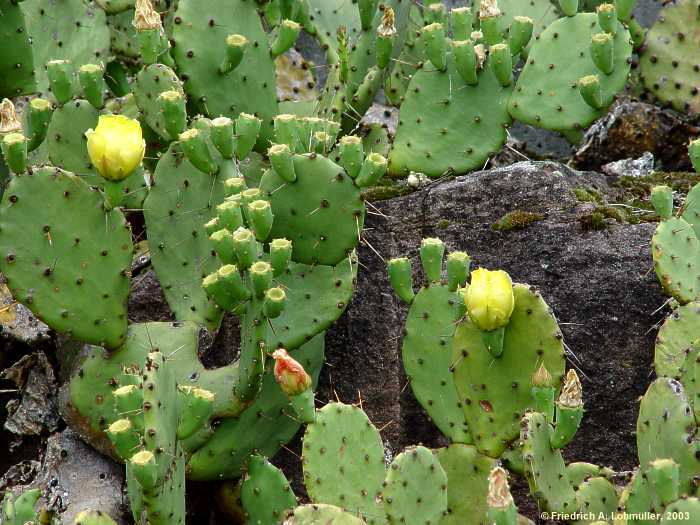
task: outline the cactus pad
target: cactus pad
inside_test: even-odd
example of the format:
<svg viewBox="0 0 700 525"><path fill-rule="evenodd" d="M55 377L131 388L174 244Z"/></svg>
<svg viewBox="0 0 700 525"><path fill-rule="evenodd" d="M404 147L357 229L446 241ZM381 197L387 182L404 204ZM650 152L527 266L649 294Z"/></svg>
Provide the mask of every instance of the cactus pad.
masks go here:
<svg viewBox="0 0 700 525"><path fill-rule="evenodd" d="M241 499L248 518L247 524L255 525L277 525L284 516L286 511L296 506L296 499L283 473L262 456L254 455L249 459L247 475L242 484L241 493Z"/></svg>
<svg viewBox="0 0 700 525"><path fill-rule="evenodd" d="M322 504L309 504L303 506L297 507L291 515L284 521L284 525L316 525L321 524L344 525L365 525L365 521L349 513L338 507L332 505Z"/></svg>
<svg viewBox="0 0 700 525"><path fill-rule="evenodd" d="M52 164L65 170L81 175L95 173L88 153L85 132L89 129L96 129L100 112L85 100L77 99L68 102L54 111L48 128L46 141L49 158Z"/></svg>
<svg viewBox="0 0 700 525"><path fill-rule="evenodd" d="M33 58L31 43L26 33L25 16L18 2L11 0L0 0L0 44L0 49L4 50L0 57L0 71L6 72L0 78L0 98L16 96L33 92L36 87ZM12 74L8 74L11 70Z"/></svg>
<svg viewBox="0 0 700 525"><path fill-rule="evenodd" d="M314 154L294 156L294 166L297 178L293 183L286 182L272 169L262 177L260 188L269 195L275 219L269 238L287 238L293 242L293 261L309 264L335 265L349 256L359 240L359 234L363 227L365 210L359 189L343 169L328 158Z"/></svg>
<svg viewBox="0 0 700 525"><path fill-rule="evenodd" d="M360 515L370 524L384 522L384 511L376 499L381 490L385 475L384 460L384 451L380 435L362 410L354 406L337 403L329 403L317 412L316 421L306 427L303 444L303 467L305 484L310 498L314 503L326 503L340 506L353 514Z"/></svg>
<svg viewBox="0 0 700 525"><path fill-rule="evenodd" d="M696 426L694 416L684 389L678 381L668 378L659 378L652 383L642 399L637 424L637 446L640 465L644 466L656 459L673 459L680 467L680 495L692 494L695 479L700 476L700 443L696 435Z"/></svg>
<svg viewBox="0 0 700 525"><path fill-rule="evenodd" d="M116 525L116 522L108 515L98 510L94 511L84 511L78 514L75 520L74 525Z"/></svg>
<svg viewBox="0 0 700 525"><path fill-rule="evenodd" d="M481 452L493 457L499 457L510 442L519 436L519 416L532 405L531 382L533 374L543 362L552 377L554 386L558 386L564 373L565 363L562 336L555 318L539 293L525 285L519 284L514 286L515 305L509 323L505 328L503 352L499 358L494 359L483 343L481 333L469 319L458 325L453 344L453 366L455 383L475 445Z"/></svg>
<svg viewBox="0 0 700 525"><path fill-rule="evenodd" d="M275 65L268 48L268 38L263 29L257 10L258 4L252 0L211 0L205 10L197 0L181 0L174 15L172 37L175 43L173 54L186 91L192 102L204 115L212 117L225 116L236 118L240 112L254 114L263 120L258 145L262 148L267 148L270 138L272 118L277 112L277 104L275 82ZM226 55L226 37L232 34L244 35L249 42L241 63L229 74L220 74L219 69Z"/></svg>
<svg viewBox="0 0 700 525"><path fill-rule="evenodd" d="M592 477L579 485L576 494L579 510L587 518L581 519L578 523L582 524L595 522L597 516L612 516L617 509L618 505L618 496L614 485L607 479L603 477ZM592 519L587 517L592 516Z"/></svg>
<svg viewBox="0 0 700 525"><path fill-rule="evenodd" d="M178 77L168 66L161 64L151 64L140 71L137 76L133 88L134 97L145 122L161 137L168 141L178 137L170 137L166 130L165 119L157 101L159 94L166 91L176 91L184 95L182 85Z"/></svg>
<svg viewBox="0 0 700 525"><path fill-rule="evenodd" d="M696 67L695 53L700 32L700 14L696 0L681 0L677 2L666 4L659 14L659 18L647 34L645 50L640 59L641 74L645 85L660 101L670 103L677 111L695 113L700 112L700 95L697 90L700 83L700 73Z"/></svg>
<svg viewBox="0 0 700 525"><path fill-rule="evenodd" d="M697 237L700 238L700 183L692 187L687 195L683 206L681 210L681 218L692 225Z"/></svg>
<svg viewBox="0 0 700 525"><path fill-rule="evenodd" d="M602 32L595 13L580 13L572 17L564 17L549 25L532 44L527 62L520 75L508 107L511 116L524 123L558 131L578 130L584 128L603 115L617 92L624 88L630 68L628 61L633 51L628 30L619 21L614 41L614 71L609 75L604 74L594 63L589 50L592 35ZM594 109L585 102L578 90L578 79L588 75L598 75L602 92L603 109Z"/></svg>
<svg viewBox="0 0 700 525"><path fill-rule="evenodd" d="M697 330L700 322L700 303L692 302L677 308L666 318L657 335L656 341L654 365L656 373L660 376L676 378L684 364L689 350L700 337Z"/></svg>
<svg viewBox="0 0 700 525"><path fill-rule="evenodd" d="M667 506L663 514L661 521L661 525L680 525L696 519L700 516L700 499L696 497L687 498L681 499Z"/></svg>
<svg viewBox="0 0 700 525"><path fill-rule="evenodd" d="M577 511L576 494L569 482L565 464L560 451L552 449L550 442L551 435L553 431L543 413L531 412L524 416L521 437L523 444L523 455L526 465L525 471L532 492L545 508L553 512L570 513Z"/></svg>
<svg viewBox="0 0 700 525"><path fill-rule="evenodd" d="M422 289L413 300L407 317L402 349L403 363L414 394L438 428L455 443L470 443L472 441L450 369L452 362L452 343L456 324L465 314L464 300L458 293L450 291L447 286L432 282L428 287Z"/></svg>
<svg viewBox="0 0 700 525"><path fill-rule="evenodd" d="M652 254L654 261L654 268L665 292L674 297L682 304L700 299L700 242L692 225L681 218L672 217L659 223L652 238Z"/></svg>
<svg viewBox="0 0 700 525"><path fill-rule="evenodd" d="M442 518L448 507L447 477L434 453L425 447L419 446L407 449L396 457L390 465L385 481L383 495L384 508L390 525L396 525L408 523L422 524L441 523Z"/></svg>
<svg viewBox="0 0 700 525"><path fill-rule="evenodd" d="M115 348L121 345L126 335L126 303L129 287L129 274L132 252L131 232L121 212L117 210L104 211L102 195L91 189L75 175L56 168L39 168L30 175L13 178L5 192L0 210L0 250L2 257L0 265L13 295L52 328L87 342ZM36 195L41 195L42 205L36 206Z"/></svg>
<svg viewBox="0 0 700 525"><path fill-rule="evenodd" d="M21 6L24 11L28 35L31 39L37 85L40 92L46 92L48 87L47 73L44 66L49 60L64 59L70 60L75 64L97 63L107 60L109 55L110 35L105 12L94 4L78 0L25 0Z"/></svg>
<svg viewBox="0 0 700 525"><path fill-rule="evenodd" d="M412 78L402 104L393 148L389 158L389 173L396 175L416 171L436 178L449 171L459 174L482 167L488 156L500 150L506 139L506 127L512 122L507 110L507 104L513 89L512 85L505 88L498 82L488 62L479 74L477 86L468 85L457 72L453 56L449 53L447 69L439 72L428 61Z"/></svg>
<svg viewBox="0 0 700 525"><path fill-rule="evenodd" d="M230 177L238 175L235 165L213 153L219 161L219 172L212 177L196 169L182 154L179 144L175 142L160 159L154 175L154 183L144 204L144 214L148 233L152 262L161 284L168 304L178 320L193 320L214 329L218 326L222 313L208 297L201 285L202 278L219 268L219 263L205 229L204 225L215 216L215 207L224 200L223 182Z"/></svg>
<svg viewBox="0 0 700 525"><path fill-rule="evenodd" d="M259 394L251 405L237 417L222 419L216 428L213 436L192 455L188 463L188 478L197 480L228 479L240 477L243 472L244 466L251 454L256 453L272 457L282 445L289 441L297 432L302 423L293 415L289 400L276 382L272 370L272 363L268 363ZM324 358L324 335L319 335L298 349L290 353L294 359L301 363L312 378L315 386Z"/></svg>
<svg viewBox="0 0 700 525"><path fill-rule="evenodd" d="M496 460L481 454L471 445L453 444L448 447L436 450L437 457L447 476L448 483L447 500L447 513L439 523L443 525L488 525L486 496L488 491L488 479L490 471L497 465Z"/></svg>

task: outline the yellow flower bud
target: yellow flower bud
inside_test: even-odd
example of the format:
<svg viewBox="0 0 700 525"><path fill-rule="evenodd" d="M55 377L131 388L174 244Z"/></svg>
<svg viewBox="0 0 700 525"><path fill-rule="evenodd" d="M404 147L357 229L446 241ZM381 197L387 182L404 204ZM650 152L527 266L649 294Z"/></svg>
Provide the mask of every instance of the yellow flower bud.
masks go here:
<svg viewBox="0 0 700 525"><path fill-rule="evenodd" d="M503 270L492 271L480 268L471 272L471 282L468 288L465 300L469 316L473 323L482 331L492 331L505 326L509 320L514 308L513 286L510 276Z"/></svg>
<svg viewBox="0 0 700 525"><path fill-rule="evenodd" d="M90 129L86 132L88 153L93 164L102 177L110 181L120 181L129 176L142 162L145 151L145 145L140 124L137 120L130 119L122 115L101 115L96 130Z"/></svg>
<svg viewBox="0 0 700 525"><path fill-rule="evenodd" d="M311 378L304 369L302 365L295 360L283 349L277 349L272 355L275 361L274 374L276 381L286 395L292 397L301 394L310 388L312 382Z"/></svg>

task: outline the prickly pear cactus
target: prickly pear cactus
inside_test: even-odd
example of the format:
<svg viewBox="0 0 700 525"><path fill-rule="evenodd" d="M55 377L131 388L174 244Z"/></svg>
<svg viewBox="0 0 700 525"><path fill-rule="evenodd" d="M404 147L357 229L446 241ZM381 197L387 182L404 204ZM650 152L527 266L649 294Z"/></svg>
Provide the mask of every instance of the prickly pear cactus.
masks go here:
<svg viewBox="0 0 700 525"><path fill-rule="evenodd" d="M424 275L434 275L438 280L427 279L426 285L414 296L410 262L404 258L389 261L389 273L396 292L402 299L410 302L410 308L406 321L402 350L403 364L414 394L437 427L455 443L470 443L472 439L451 374L452 356L452 343L457 324L466 312L464 300L457 287L466 284L469 260L464 252L454 252L448 256L447 273L449 282L441 282L442 257L437 263L439 269L430 267L428 258L422 258L425 262Z"/></svg>
<svg viewBox="0 0 700 525"><path fill-rule="evenodd" d="M97 63L108 60L110 44L110 35L105 12L94 4L78 0L24 0L21 5L26 20L26 34L31 40L38 91L45 93L48 87L47 73L43 65L51 60L67 59L76 64Z"/></svg>
<svg viewBox="0 0 700 525"><path fill-rule="evenodd" d="M557 389L564 372L565 362L562 335L553 314L539 293L527 285L517 284L513 288L515 303L513 312L506 327L503 342L503 351L500 357L494 358L485 345L479 330L468 318L458 325L453 344L453 363L454 379L458 394L477 449L492 457L499 457L509 443L519 436L519 420L514 418L514 414L522 413L533 405L531 390L533 375L542 363L552 376L553 386Z"/></svg>
<svg viewBox="0 0 700 525"><path fill-rule="evenodd" d="M257 4L252 0L215 0L208 3L205 10L197 0L183 0L178 2L173 19L172 37L174 41L173 54L181 78L192 103L206 116L217 117L222 115L234 118L241 113L257 114L263 121L258 143L261 148L266 148L271 137L272 118L277 112L274 60L270 53L268 39L257 11ZM243 35L248 41L241 62L232 70L224 74L220 69L227 55L227 40L228 35Z"/></svg>
<svg viewBox="0 0 700 525"><path fill-rule="evenodd" d="M1 0L0 5L0 48L5 50L0 57L0 83L0 98L11 97L32 93L36 88L36 82L34 68L34 56L32 52L31 43L26 31L25 15L19 2L11 0Z"/></svg>
<svg viewBox="0 0 700 525"><path fill-rule="evenodd" d="M288 510L296 507L296 499L284 474L263 457L255 455L250 458L246 476L241 487L241 498L243 506L247 514L248 522L254 525L277 525Z"/></svg>
<svg viewBox="0 0 700 525"><path fill-rule="evenodd" d="M98 510L94 511L83 511L77 515L73 525L116 525L116 522L108 515Z"/></svg>
<svg viewBox="0 0 700 525"><path fill-rule="evenodd" d="M456 443L449 446L435 450L438 459L447 476L447 513L439 523L446 525L458 525L462 524L479 525L488 525L487 510L488 510L487 499L489 474L492 469L497 466L497 460L479 453L474 446Z"/></svg>
<svg viewBox="0 0 700 525"><path fill-rule="evenodd" d="M307 426L302 448L303 458L304 479L311 502L336 505L355 515L361 516L369 524L378 524L385 523L384 512L379 498L386 473L384 465L384 450L379 434L362 410L354 406L337 403L330 403L318 411L315 422Z"/></svg>
<svg viewBox="0 0 700 525"><path fill-rule="evenodd" d="M283 525L315 525L320 523L338 525L364 525L365 521L349 512L345 511L341 508L325 504L311 504L298 507L286 518Z"/></svg>
<svg viewBox="0 0 700 525"><path fill-rule="evenodd" d="M521 437L523 444L523 455L527 467L525 471L533 494L546 508L553 512L572 513L577 510L576 494L568 479L565 463L559 451L552 448L550 444L552 430L544 414L533 412L524 415Z"/></svg>
<svg viewBox="0 0 700 525"><path fill-rule="evenodd" d="M640 59L640 69L645 87L661 101L671 104L676 110L693 114L700 111L700 98L698 88L700 81L700 75L694 55L700 33L700 14L696 0L680 0L676 2L666 4L660 12L657 20L648 32L644 51Z"/></svg>
<svg viewBox="0 0 700 525"><path fill-rule="evenodd" d="M700 222L697 217L700 212L700 185L696 185L688 194L686 204L679 217L673 216L660 221L652 238L652 253L654 261L654 269L665 292L673 297L682 304L697 300L700 296L700 270L697 265L700 260L700 241L697 234L700 229Z"/></svg>
<svg viewBox="0 0 700 525"><path fill-rule="evenodd" d="M2 255L0 267L14 296L30 308L38 317L57 330L80 340L114 349L122 345L126 338L127 316L126 308L132 253L131 230L120 210L105 210L103 197L75 175L56 168L44 167L22 176L13 177L4 195L0 211L0 251ZM42 206L36 206L36 195L42 195Z"/></svg>
<svg viewBox="0 0 700 525"><path fill-rule="evenodd" d="M425 447L418 446L406 450L397 456L390 465L385 479L382 498L389 525L397 525L407 523L439 523L447 508L448 501L447 488L447 477L434 453Z"/></svg>
<svg viewBox="0 0 700 525"><path fill-rule="evenodd" d="M38 518L38 514L35 510L36 503L41 496L41 491L36 489L26 491L15 497L11 491L6 491L2 503L2 507L0 510L1 523L8 525L24 525L27 523L34 523Z"/></svg>
<svg viewBox="0 0 700 525"><path fill-rule="evenodd" d="M618 92L625 86L630 69L629 61L632 53L629 31L623 23L617 21L614 35L604 32L595 13L580 13L573 16L561 18L547 27L533 44L508 105L508 110L513 118L524 123L566 133L580 131L604 114ZM605 45L613 49L609 71L602 71L593 58L592 42L601 37ZM594 80L596 102L592 106L579 91L579 80L589 77Z"/></svg>
<svg viewBox="0 0 700 525"><path fill-rule="evenodd" d="M660 378L653 382L642 399L637 424L637 447L639 458L639 464L643 467L657 459L671 459L679 465L679 496L693 495L694 480L700 476L700 468L696 457L700 454L700 443L696 435L696 423L690 403L681 383L671 378Z"/></svg>

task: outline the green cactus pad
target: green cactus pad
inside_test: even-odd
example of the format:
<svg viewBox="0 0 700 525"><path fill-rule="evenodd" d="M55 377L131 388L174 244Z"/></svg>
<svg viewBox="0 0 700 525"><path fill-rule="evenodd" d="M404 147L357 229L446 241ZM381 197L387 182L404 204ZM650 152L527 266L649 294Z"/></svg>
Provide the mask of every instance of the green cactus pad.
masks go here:
<svg viewBox="0 0 700 525"><path fill-rule="evenodd" d="M170 360L179 358L160 352L149 353L143 372L143 393L144 447L155 455L156 463L155 469L157 481L154 488L141 487L143 494L143 508L147 515L147 522L151 525L185 525L185 458L181 444L176 438L179 415L177 385L175 373L176 367L170 366ZM133 480L129 479L129 484L133 486ZM139 521L135 512L135 521ZM126 469L131 468L131 461ZM130 487L130 493L135 490Z"/></svg>
<svg viewBox="0 0 700 525"><path fill-rule="evenodd" d="M558 386L564 373L565 363L562 336L555 318L539 293L526 285L518 284L514 286L515 305L509 323L505 328L503 352L499 359L494 359L483 343L481 332L467 319L458 325L454 338L452 359L455 383L475 445L481 452L493 457L499 457L510 442L518 438L520 415L532 405L532 376L543 362L552 377L554 386Z"/></svg>
<svg viewBox="0 0 700 525"><path fill-rule="evenodd" d="M105 12L94 4L78 0L52 0L48 3L44 0L24 0L21 6L24 11L27 29L26 33L31 39L38 90L43 93L48 90L48 80L44 65L51 60L67 59L78 65L105 61L109 58L110 35Z"/></svg>
<svg viewBox="0 0 700 525"><path fill-rule="evenodd" d="M448 507L447 476L433 452L425 447L419 446L407 449L396 457L390 465L386 478L382 498L389 525L410 524L420 524L441 523L442 518Z"/></svg>
<svg viewBox="0 0 700 525"><path fill-rule="evenodd" d="M110 29L110 34L111 50L113 54L126 58L137 59L140 55L140 45L138 41L136 31L132 23L134 18L134 10L130 10L120 13L107 16L107 23Z"/></svg>
<svg viewBox="0 0 700 525"><path fill-rule="evenodd" d="M618 496L614 485L607 479L603 477L592 477L578 485L576 495L579 511L586 517L578 521L579 524L586 524L595 522L598 516L612 516L617 509L618 505Z"/></svg>
<svg viewBox="0 0 700 525"><path fill-rule="evenodd" d="M686 524L690 521L691 523L700 517L700 499L696 497L691 497L687 498L681 499L667 506L660 521L661 525L677 525Z"/></svg>
<svg viewBox="0 0 700 525"><path fill-rule="evenodd" d="M533 22L533 27L532 38L526 49L529 49L532 44L541 33L551 24L560 18L561 14L557 1L548 0L531 0L524 2L521 0L498 0L498 6L502 13L501 24L505 27L509 27L516 16L523 16L531 18Z"/></svg>
<svg viewBox="0 0 700 525"><path fill-rule="evenodd" d="M309 504L303 506L297 507L294 511L285 521L285 525L317 525L321 524L328 525L363 525L366 523L361 519L338 507L332 505L320 504Z"/></svg>
<svg viewBox="0 0 700 525"><path fill-rule="evenodd" d="M47 132L46 142L51 163L60 168L81 175L95 174L95 170L89 157L85 132L89 129L95 129L98 123L100 112L85 100L78 99L71 101L55 110L51 119Z"/></svg>
<svg viewBox="0 0 700 525"><path fill-rule="evenodd" d="M486 496L488 491L488 477L490 472L497 464L496 460L481 454L471 445L453 444L448 447L436 450L437 457L447 476L447 514L438 522L442 525L488 525Z"/></svg>
<svg viewBox="0 0 700 525"><path fill-rule="evenodd" d="M309 264L335 265L348 257L359 241L359 233L363 227L365 210L360 191L342 168L326 157L314 154L294 156L294 166L297 179L292 183L287 183L272 169L262 177L260 189L269 195L275 219L269 238L287 238L293 242L293 261Z"/></svg>
<svg viewBox="0 0 700 525"><path fill-rule="evenodd" d="M697 237L700 238L700 183L692 187L687 195L681 211L681 218L692 225Z"/></svg>
<svg viewBox="0 0 700 525"><path fill-rule="evenodd" d="M395 106L400 106L411 78L416 71L418 64L426 60L420 30L424 23L421 11L417 5L411 4L406 30L404 45L390 73L386 75L383 88L385 97L389 103Z"/></svg>
<svg viewBox="0 0 700 525"><path fill-rule="evenodd" d="M645 87L660 100L671 104L677 111L693 113L700 111L700 98L697 87L700 83L700 73L696 68L695 52L700 34L700 16L696 0L680 0L673 3L666 4L659 14L659 17L647 34L645 48L640 60L640 68Z"/></svg>
<svg viewBox="0 0 700 525"><path fill-rule="evenodd" d="M207 296L201 284L202 278L218 269L220 263L208 238L204 225L215 216L217 205L224 201L224 191L223 182L233 176L239 176L234 163L223 159L212 149L212 154L219 164L219 172L212 177L196 169L184 156L178 143L174 143L159 160L154 176L154 183L144 203L144 213L148 234L152 263L157 274L169 305L178 320L192 320L213 329L217 327L222 317L222 312Z"/></svg>
<svg viewBox="0 0 700 525"><path fill-rule="evenodd" d="M572 513L578 509L575 492L569 482L565 464L560 451L552 449L550 441L553 430L542 413L531 412L524 415L521 436L523 443L523 455L526 465L525 473L529 483L531 491L543 507L553 512Z"/></svg>
<svg viewBox="0 0 700 525"><path fill-rule="evenodd" d="M599 477L611 478L615 473L613 470L593 464L584 462L575 462L567 465L567 474L571 485L577 487L590 478Z"/></svg>
<svg viewBox="0 0 700 525"><path fill-rule="evenodd" d="M30 175L13 177L5 192L0 210L0 266L14 297L55 330L92 344L101 344L114 349L123 343L126 333L126 304L129 287L129 274L132 252L131 232L122 213L118 210L104 211L102 196L74 175L56 168L39 168ZM36 196L41 196L41 206L36 205Z"/></svg>
<svg viewBox="0 0 700 525"><path fill-rule="evenodd" d="M391 141L387 127L378 123L371 123L363 137L363 149L366 154L374 152L378 153L385 157L389 155L391 147Z"/></svg>
<svg viewBox="0 0 700 525"><path fill-rule="evenodd" d="M36 84L31 43L26 33L25 17L18 2L11 0L0 0L0 45L0 49L4 50L0 57L0 71L4 72L0 77L0 98L13 97L33 92L36 88Z"/></svg>
<svg viewBox="0 0 700 525"><path fill-rule="evenodd" d="M245 407L235 397L232 386L236 381L238 373L236 364L210 370L206 369L198 359L198 339L201 327L194 323L158 323L130 324L125 344L117 350L110 352L98 347L88 347L80 356L67 387L62 393L66 407L65 416L82 435L101 451L115 455L103 432L106 427L124 415L117 412L111 392L122 386L140 383L139 375L147 354L152 351L161 351L166 358L178 385L200 387L215 394L212 418L237 417Z"/></svg>
<svg viewBox="0 0 700 525"><path fill-rule="evenodd" d="M37 489L32 489L24 492L15 497L11 491L7 490L2 501L2 506L0 510L0 515L1 523L8 525L24 525L28 522L33 524L37 517L34 508L38 500L41 496L41 490Z"/></svg>
<svg viewBox="0 0 700 525"><path fill-rule="evenodd" d="M141 70L136 77L133 89L135 99L143 118L150 128L154 130L159 136L167 141L175 139L178 137L170 137L166 129L165 119L157 101L159 94L166 91L176 91L184 95L182 84L173 70L164 64L152 64Z"/></svg>
<svg viewBox="0 0 700 525"><path fill-rule="evenodd" d="M78 514L75 519L74 525L116 525L116 523L110 516L99 510L92 510L90 511L84 511Z"/></svg>
<svg viewBox="0 0 700 525"><path fill-rule="evenodd" d="M263 454L271 458L281 446L292 438L301 426L301 422L294 416L289 400L276 382L272 370L272 363L268 363L267 369L262 381L261 391L254 402L236 418L222 419L208 442L194 453L188 463L188 477L195 480L232 479L242 476L246 462L252 453ZM301 363L316 385L324 357L324 337L322 333L300 348L290 353L294 359Z"/></svg>
<svg viewBox="0 0 700 525"><path fill-rule="evenodd" d="M384 511L376 499L381 490L385 475L384 460L384 451L380 435L362 410L354 406L337 403L329 403L317 412L316 421L307 426L303 442L303 467L305 484L310 498L314 503L326 503L340 506L355 515L360 515L370 524L384 523Z"/></svg>
<svg viewBox="0 0 700 525"><path fill-rule="evenodd" d="M640 518L634 521L634 525L657 525L659 520L653 519L641 519L645 512L648 516L652 516L661 510L663 506L654 492L643 471L637 470L620 497L620 508L624 510L627 514L637 514Z"/></svg>
<svg viewBox="0 0 700 525"><path fill-rule="evenodd" d="M482 167L488 156L500 150L506 139L506 127L512 122L506 107L514 87L503 87L495 77L489 62L479 74L478 85L467 85L456 70L453 55L449 53L447 70L438 72L428 61L412 78L402 104L393 148L389 160L389 172L395 175L406 174L410 171L417 171L432 177L439 177L449 171L460 174Z"/></svg>
<svg viewBox="0 0 700 525"><path fill-rule="evenodd" d="M628 30L620 22L614 39L614 71L607 76L595 66L589 50L592 35L602 32L595 13L580 13L572 17L564 17L549 25L532 45L527 62L519 77L512 97L508 105L508 109L513 118L528 124L558 131L582 130L605 113L608 105L613 101L615 94L625 86L630 68L629 59L633 51ZM589 75L598 75L602 92L603 109L594 109L585 102L578 91L578 79Z"/></svg>
<svg viewBox="0 0 700 525"><path fill-rule="evenodd" d="M655 348L654 367L657 375L665 377L678 378L687 356L694 343L698 342L700 338L697 328L700 324L700 302L691 302L681 306L677 307L664 321L657 335Z"/></svg>
<svg viewBox="0 0 700 525"><path fill-rule="evenodd" d="M652 254L654 261L654 268L664 291L675 298L682 304L700 299L700 243L692 225L681 218L673 217L659 223L652 238Z"/></svg>
<svg viewBox="0 0 700 525"><path fill-rule="evenodd" d="M248 518L247 524L255 525L278 525L288 509L295 508L297 501L284 474L269 462L265 457L254 455L249 459L247 474L243 482L241 492L241 499Z"/></svg>
<svg viewBox="0 0 700 525"><path fill-rule="evenodd" d="M290 263L286 272L276 279L278 284L285 290L289 307L284 309L279 317L270 320L271 327L267 335L272 347L281 347L289 350L297 348L328 328L342 314L352 295L356 264L347 259L340 262L337 266L310 265Z"/></svg>
<svg viewBox="0 0 700 525"><path fill-rule="evenodd" d="M641 401L637 425L637 447L640 465L644 466L656 459L671 459L678 463L680 470L680 495L688 495L694 492L694 479L700 476L700 442L697 437L695 420L686 394L682 386L678 381L668 378L659 378L651 384Z"/></svg>
<svg viewBox="0 0 700 525"><path fill-rule="evenodd" d="M265 149L270 145L272 118L277 112L274 61L270 55L267 36L263 29L257 10L258 4L252 0L210 0L204 10L198 0L181 0L174 15L172 37L174 41L173 56L178 66L180 76L184 81L184 87L192 102L203 114L211 117L226 116L234 118L241 112L254 114L263 120L258 142L259 148ZM226 52L225 39L230 34L244 35L250 43L241 62L231 73L221 75L218 67L223 63Z"/></svg>
<svg viewBox="0 0 700 525"><path fill-rule="evenodd" d="M414 394L421 405L441 432L457 443L471 443L471 437L450 369L452 362L452 342L457 322L464 316L466 310L463 299L458 293L449 291L447 286L433 283L415 296L407 317L402 349L403 363Z"/></svg>

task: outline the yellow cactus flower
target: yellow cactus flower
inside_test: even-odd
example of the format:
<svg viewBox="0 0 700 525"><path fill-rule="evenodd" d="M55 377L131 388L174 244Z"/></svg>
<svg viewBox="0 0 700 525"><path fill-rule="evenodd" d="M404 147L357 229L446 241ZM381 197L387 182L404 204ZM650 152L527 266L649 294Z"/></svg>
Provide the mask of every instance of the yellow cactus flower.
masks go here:
<svg viewBox="0 0 700 525"><path fill-rule="evenodd" d="M503 270L492 271L480 268L471 272L471 282L468 288L465 300L469 316L472 321L481 331L492 331L507 325L514 308L513 286L510 276Z"/></svg>
<svg viewBox="0 0 700 525"><path fill-rule="evenodd" d="M120 115L101 115L95 130L89 129L86 133L88 151L91 161L102 177L110 181L120 181L129 176L142 162L145 151L145 143L139 121Z"/></svg>

